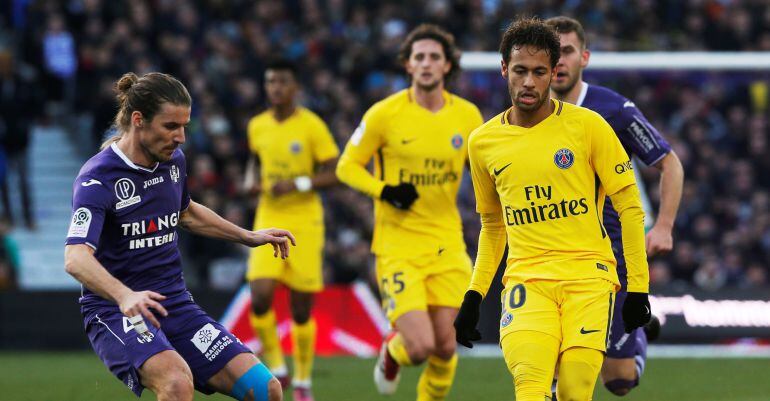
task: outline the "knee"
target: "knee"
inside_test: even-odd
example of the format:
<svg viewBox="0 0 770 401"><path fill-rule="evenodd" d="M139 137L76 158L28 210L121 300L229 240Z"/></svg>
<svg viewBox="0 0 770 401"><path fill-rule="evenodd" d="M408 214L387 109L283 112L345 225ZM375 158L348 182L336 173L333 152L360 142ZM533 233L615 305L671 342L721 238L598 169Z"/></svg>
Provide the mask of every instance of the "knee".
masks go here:
<svg viewBox="0 0 770 401"><path fill-rule="evenodd" d="M260 316L265 314L269 312L271 308L271 301L270 297L257 295L256 296L252 295L252 310L256 316Z"/></svg>
<svg viewBox="0 0 770 401"><path fill-rule="evenodd" d="M454 338L452 338L451 341L443 341L437 344L432 355L441 358L439 359L447 360L451 359L454 355L456 351L456 342Z"/></svg>
<svg viewBox="0 0 770 401"><path fill-rule="evenodd" d="M291 312L293 321L297 324L302 325L308 322L311 316L310 312L310 308L302 306L300 307L296 306L293 307Z"/></svg>
<svg viewBox="0 0 770 401"><path fill-rule="evenodd" d="M193 400L194 388L192 378L187 375L181 373L179 374L173 374L162 382L157 395L159 400Z"/></svg>
<svg viewBox="0 0 770 401"><path fill-rule="evenodd" d="M612 393L617 396L624 396L628 394L632 389L638 385L638 379L631 380L621 379L614 379L604 383L605 387Z"/></svg>
<svg viewBox="0 0 770 401"><path fill-rule="evenodd" d="M429 356L435 352L435 344L432 340L422 339L407 346L407 350L409 357L411 361L414 365L418 365L424 362Z"/></svg>
<svg viewBox="0 0 770 401"><path fill-rule="evenodd" d="M268 401L282 401L282 387L279 381L274 377L268 382Z"/></svg>

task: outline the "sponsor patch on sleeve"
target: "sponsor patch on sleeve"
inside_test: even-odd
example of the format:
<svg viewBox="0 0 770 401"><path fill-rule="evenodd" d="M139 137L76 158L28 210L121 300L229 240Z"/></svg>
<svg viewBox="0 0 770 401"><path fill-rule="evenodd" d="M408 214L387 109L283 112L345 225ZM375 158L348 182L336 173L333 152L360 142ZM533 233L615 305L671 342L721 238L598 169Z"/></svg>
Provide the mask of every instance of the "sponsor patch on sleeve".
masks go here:
<svg viewBox="0 0 770 401"><path fill-rule="evenodd" d="M73 237L86 238L87 236L91 221L92 221L92 215L89 209L82 207L76 210L73 214L72 220L68 232L67 237Z"/></svg>
<svg viewBox="0 0 770 401"><path fill-rule="evenodd" d="M365 122L361 122L360 124L355 130L350 139L350 141L354 146L358 146L360 143L364 134L365 130L366 127Z"/></svg>

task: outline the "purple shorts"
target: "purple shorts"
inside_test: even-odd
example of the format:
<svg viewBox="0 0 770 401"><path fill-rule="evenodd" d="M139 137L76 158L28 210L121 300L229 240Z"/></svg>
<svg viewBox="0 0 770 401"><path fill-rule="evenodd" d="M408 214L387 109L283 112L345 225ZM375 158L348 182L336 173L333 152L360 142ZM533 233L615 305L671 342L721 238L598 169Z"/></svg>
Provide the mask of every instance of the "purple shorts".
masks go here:
<svg viewBox="0 0 770 401"><path fill-rule="evenodd" d="M167 318L157 315L162 328L155 328L150 322L146 323L153 337L148 341L140 338L116 305L91 307L83 306L83 312L86 332L93 348L99 357L115 376L122 380L139 398L144 388L139 377L139 369L145 361L154 355L166 350L176 350L188 364L192 372L196 389L207 394L215 392L205 384L215 374L225 367L228 362L238 354L251 352L245 345L200 308L193 300L189 291L161 302L168 312Z"/></svg>
<svg viewBox="0 0 770 401"><path fill-rule="evenodd" d="M606 356L610 358L622 359L629 358L634 358L640 354L646 354L646 350L639 350L642 344L638 344L637 337L645 335L642 329L638 328L630 333L625 333L622 315L622 307L627 295L625 288L617 292L607 350Z"/></svg>

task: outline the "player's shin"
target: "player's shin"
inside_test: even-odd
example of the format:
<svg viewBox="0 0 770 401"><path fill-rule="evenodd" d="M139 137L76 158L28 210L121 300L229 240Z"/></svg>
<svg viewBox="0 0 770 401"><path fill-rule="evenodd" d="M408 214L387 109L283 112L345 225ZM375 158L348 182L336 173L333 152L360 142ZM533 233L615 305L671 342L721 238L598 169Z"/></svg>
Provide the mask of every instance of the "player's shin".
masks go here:
<svg viewBox="0 0 770 401"><path fill-rule="evenodd" d="M580 401L591 400L594 389L604 358L604 354L598 350L582 347L573 347L564 351L561 355L559 366L557 393L557 398L561 401Z"/></svg>
<svg viewBox="0 0 770 401"><path fill-rule="evenodd" d="M272 309L266 313L258 316L252 313L250 315L250 321L255 332L258 336L262 344L262 358L273 373L277 376L285 376L287 372L283 354L280 345L275 315Z"/></svg>
<svg viewBox="0 0 770 401"><path fill-rule="evenodd" d="M417 388L417 401L442 401L447 397L454 379L458 361L458 357L455 353L449 360L444 360L437 356L433 355L429 356L426 366L420 377Z"/></svg>
<svg viewBox="0 0 770 401"><path fill-rule="evenodd" d="M316 336L316 321L311 317L308 321L302 324L292 323L291 332L293 348L294 373L293 378L293 386L300 386L309 387L311 382L311 375L312 371Z"/></svg>

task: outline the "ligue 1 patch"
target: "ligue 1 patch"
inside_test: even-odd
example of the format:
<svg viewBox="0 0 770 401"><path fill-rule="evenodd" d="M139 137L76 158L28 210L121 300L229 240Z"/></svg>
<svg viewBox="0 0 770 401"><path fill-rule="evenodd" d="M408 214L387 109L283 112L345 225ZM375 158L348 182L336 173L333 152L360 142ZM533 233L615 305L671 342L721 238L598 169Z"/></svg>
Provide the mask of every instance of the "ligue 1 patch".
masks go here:
<svg viewBox="0 0 770 401"><path fill-rule="evenodd" d="M207 324L197 331L191 339L190 341L198 348L201 353L206 353L213 342L219 335L221 331L215 328L211 323L207 323Z"/></svg>
<svg viewBox="0 0 770 401"><path fill-rule="evenodd" d="M456 134L452 137L451 142L452 146L456 149L458 149L462 146L463 142L463 138L459 133L457 134Z"/></svg>
<svg viewBox="0 0 770 401"><path fill-rule="evenodd" d="M562 148L557 151L554 156L554 162L556 166L562 169L568 169L573 165L574 161L574 155L572 151L566 148Z"/></svg>
<svg viewBox="0 0 770 401"><path fill-rule="evenodd" d="M502 329L503 328L506 327L512 322L513 316L510 312L506 312L501 319L500 325Z"/></svg>
<svg viewBox="0 0 770 401"><path fill-rule="evenodd" d="M116 196L120 201L115 205L116 210L124 208L140 202L142 197L138 196L135 196L135 187L134 182L127 178L121 178L116 182L114 187Z"/></svg>
<svg viewBox="0 0 770 401"><path fill-rule="evenodd" d="M301 143L298 141L292 141L290 145L290 149L291 153L295 154L299 154L301 152L302 148Z"/></svg>
<svg viewBox="0 0 770 401"><path fill-rule="evenodd" d="M73 217L68 232L67 237L73 237L86 238L87 236L90 225L92 219L92 215L89 209L82 207L76 210L73 214Z"/></svg>

